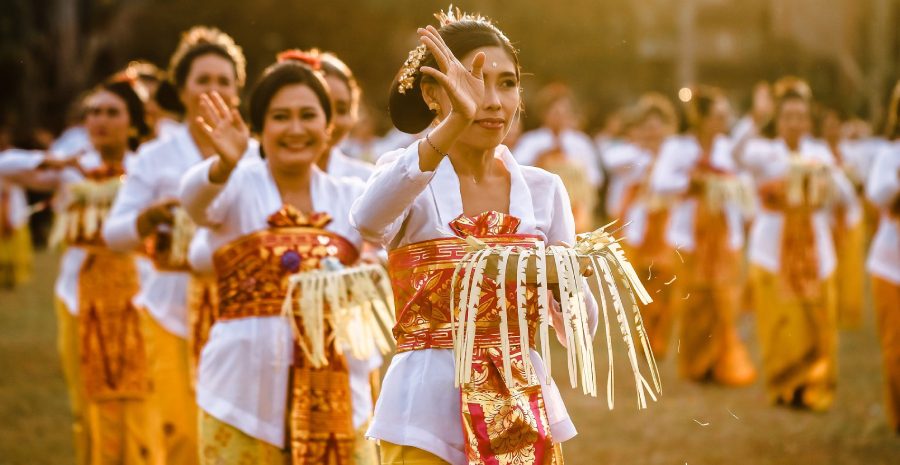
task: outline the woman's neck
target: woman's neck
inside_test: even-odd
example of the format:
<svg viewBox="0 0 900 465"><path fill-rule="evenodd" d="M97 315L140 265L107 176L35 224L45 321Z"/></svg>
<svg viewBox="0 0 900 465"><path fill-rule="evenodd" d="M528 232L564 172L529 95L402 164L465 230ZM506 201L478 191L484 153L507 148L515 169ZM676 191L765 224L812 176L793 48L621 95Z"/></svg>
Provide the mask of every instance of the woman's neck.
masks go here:
<svg viewBox="0 0 900 465"><path fill-rule="evenodd" d="M696 138L701 150L705 154L709 154L712 150L713 145L717 134L711 131L697 131Z"/></svg>
<svg viewBox="0 0 900 465"><path fill-rule="evenodd" d="M333 148L330 147L317 159L316 164L322 171L327 172L330 159Z"/></svg>
<svg viewBox="0 0 900 465"><path fill-rule="evenodd" d="M494 170L497 165L494 161L494 150L490 149L489 150L477 149L456 143L450 150L449 157L456 173L460 177L470 178L477 183L494 175Z"/></svg>
<svg viewBox="0 0 900 465"><path fill-rule="evenodd" d="M310 189L313 166L308 165L287 170L274 167L269 161L268 165L271 175L282 198L283 202L290 204L302 211L311 211L312 207L311 204Z"/></svg>
<svg viewBox="0 0 900 465"><path fill-rule="evenodd" d="M125 155L127 152L127 148L123 146L124 147L102 147L97 149L97 150L105 164L120 164L124 159Z"/></svg>
<svg viewBox="0 0 900 465"><path fill-rule="evenodd" d="M794 152L799 151L802 137L794 139L793 138L789 139L783 137L782 139L785 143L789 150Z"/></svg>

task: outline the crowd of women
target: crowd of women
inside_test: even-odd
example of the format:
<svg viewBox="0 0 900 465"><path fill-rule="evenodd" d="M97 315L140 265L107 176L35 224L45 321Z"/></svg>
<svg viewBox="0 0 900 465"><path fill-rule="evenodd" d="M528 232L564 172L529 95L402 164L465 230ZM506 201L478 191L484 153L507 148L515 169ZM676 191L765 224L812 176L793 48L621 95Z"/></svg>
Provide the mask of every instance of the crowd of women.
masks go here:
<svg viewBox="0 0 900 465"><path fill-rule="evenodd" d="M728 100L720 90L701 86L684 90L688 130L681 131L671 101L654 93L615 115L595 141L576 130L573 95L561 85L548 86L537 98L542 128L518 136L521 101L519 56L507 37L485 18L452 11L438 15L440 26L418 29L421 42L400 69L389 92L390 119L403 136L373 144L347 138L359 117L360 89L350 69L334 55L316 50L283 52L255 81L244 116L238 110L247 78L242 50L221 30L197 26L184 34L166 72L138 62L91 90L84 99L85 121L45 152L10 149L0 154L0 278L12 285L28 278L30 255L27 219L39 206L28 206L23 189L52 192L56 220L49 241L64 246L56 288L60 356L69 388L78 464L564 463L560 444L577 434L554 382L547 378L538 352L515 344L512 385L504 385L496 354L501 344L489 336L496 300L482 299L477 321L488 330L475 343L484 380L461 389L454 384L452 284L454 247L447 237L568 244L607 219L618 219L629 256L655 302L641 309L655 356L676 358L683 378L732 386L750 385L759 376L735 325L740 313L752 310L762 351L761 371L772 403L816 410L828 409L835 397L838 328L861 325L865 250L883 346L890 424L900 432L900 147L900 86L893 96L885 139L871 138L833 112L816 107L809 85L792 77L756 87L752 112L732 127ZM361 261L384 264L390 273L397 311L396 353L382 381L380 354L361 358L332 347L325 365L312 364L282 314L286 275L319 268L328 258L350 266ZM554 325L565 341L565 326L555 310ZM597 306L588 305L589 320L596 326ZM533 337L536 315L522 331Z"/></svg>

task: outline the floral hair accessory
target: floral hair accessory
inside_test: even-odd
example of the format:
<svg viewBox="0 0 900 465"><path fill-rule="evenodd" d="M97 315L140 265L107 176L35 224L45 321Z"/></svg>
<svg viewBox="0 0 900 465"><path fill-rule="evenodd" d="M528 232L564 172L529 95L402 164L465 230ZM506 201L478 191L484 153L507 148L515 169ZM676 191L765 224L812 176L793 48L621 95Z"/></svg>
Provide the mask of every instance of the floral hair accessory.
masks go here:
<svg viewBox="0 0 900 465"><path fill-rule="evenodd" d="M277 55L277 62L282 63L288 61L297 61L308 65L315 70L320 70L322 63L317 57L299 50L293 49L282 52Z"/></svg>

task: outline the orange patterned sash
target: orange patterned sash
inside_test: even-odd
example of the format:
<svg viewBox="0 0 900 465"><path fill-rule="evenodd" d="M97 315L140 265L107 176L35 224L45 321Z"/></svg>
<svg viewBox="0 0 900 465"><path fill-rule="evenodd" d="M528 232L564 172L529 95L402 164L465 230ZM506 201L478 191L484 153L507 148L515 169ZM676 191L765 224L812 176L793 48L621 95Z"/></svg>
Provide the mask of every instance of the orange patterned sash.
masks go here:
<svg viewBox="0 0 900 465"><path fill-rule="evenodd" d="M287 205L269 218L270 228L249 234L221 248L214 253L213 260L218 279L219 313L216 322L261 316L279 316L287 293L289 276L297 272L319 269L322 258L337 257L345 266L354 263L360 255L353 244L338 235L322 229L331 219L327 214L313 214L308 217ZM312 368L296 346L289 390L288 421L292 465L350 464L355 446L355 434L352 423L352 410L348 368L344 356L330 348L327 365L321 368ZM333 331L326 323L326 332ZM302 321L296 322L303 331Z"/></svg>
<svg viewBox="0 0 900 465"><path fill-rule="evenodd" d="M525 373L519 339L521 329L516 318L509 317L510 348L513 385L507 386L504 380L500 333L500 317L497 299L498 282L485 277L476 316L475 352L473 358L473 382L461 387L461 409L468 461L472 464L561 464L552 443L547 415L540 386L533 371ZM455 266L465 256L464 241L456 237L415 243L392 251L389 255L389 269L396 305L398 322L393 331L399 352L433 348L452 349L450 293L456 293L456 303L462 288L461 281L451 292L451 283ZM474 218L461 216L448 225L462 238L473 234L490 245L532 247L539 238L535 236L515 234L520 223L517 218L495 212L486 212ZM528 300L527 329L532 346L539 321L535 289L531 285L525 294ZM516 282L506 282L508 311L516 315Z"/></svg>
<svg viewBox="0 0 900 465"><path fill-rule="evenodd" d="M91 247L79 276L79 322L82 380L87 398L94 400L102 400L141 397L148 392L149 382L145 346L138 313L130 301L139 291L138 273L132 255L115 253L104 248Z"/></svg>

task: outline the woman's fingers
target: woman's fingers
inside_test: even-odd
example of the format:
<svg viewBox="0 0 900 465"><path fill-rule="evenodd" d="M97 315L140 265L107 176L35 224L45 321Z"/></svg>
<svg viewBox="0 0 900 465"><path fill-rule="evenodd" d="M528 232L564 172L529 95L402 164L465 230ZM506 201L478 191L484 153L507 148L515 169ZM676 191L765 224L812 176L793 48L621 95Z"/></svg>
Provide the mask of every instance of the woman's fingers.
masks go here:
<svg viewBox="0 0 900 465"><path fill-rule="evenodd" d="M448 95L452 95L452 87L447 76L440 71L430 67L424 66L419 70L423 73L430 76L435 79L438 83L448 94Z"/></svg>
<svg viewBox="0 0 900 465"><path fill-rule="evenodd" d="M232 120L232 114L231 109L221 96L217 91L212 91L212 97L219 115L225 123L230 124Z"/></svg>
<svg viewBox="0 0 900 465"><path fill-rule="evenodd" d="M472 62L472 75L479 79L483 79L483 64L484 66L486 56L484 52L479 52L474 58Z"/></svg>
<svg viewBox="0 0 900 465"><path fill-rule="evenodd" d="M200 98L200 107L201 113L200 117L203 121L205 125L211 128L218 126L221 119L217 111L213 102L207 94L203 94Z"/></svg>
<svg viewBox="0 0 900 465"><path fill-rule="evenodd" d="M211 135L213 131L212 127L208 124L207 123L202 116L198 116L195 120L196 124L202 128L208 135Z"/></svg>
<svg viewBox="0 0 900 465"><path fill-rule="evenodd" d="M431 52L435 58L438 66L442 71L447 72L449 68L450 63L448 59L440 48L435 42L434 38L426 31L421 37L421 40Z"/></svg>
<svg viewBox="0 0 900 465"><path fill-rule="evenodd" d="M426 29L430 31L435 38L435 42L438 46L449 59L456 59L453 53L446 44L442 37L437 29L430 25Z"/></svg>

